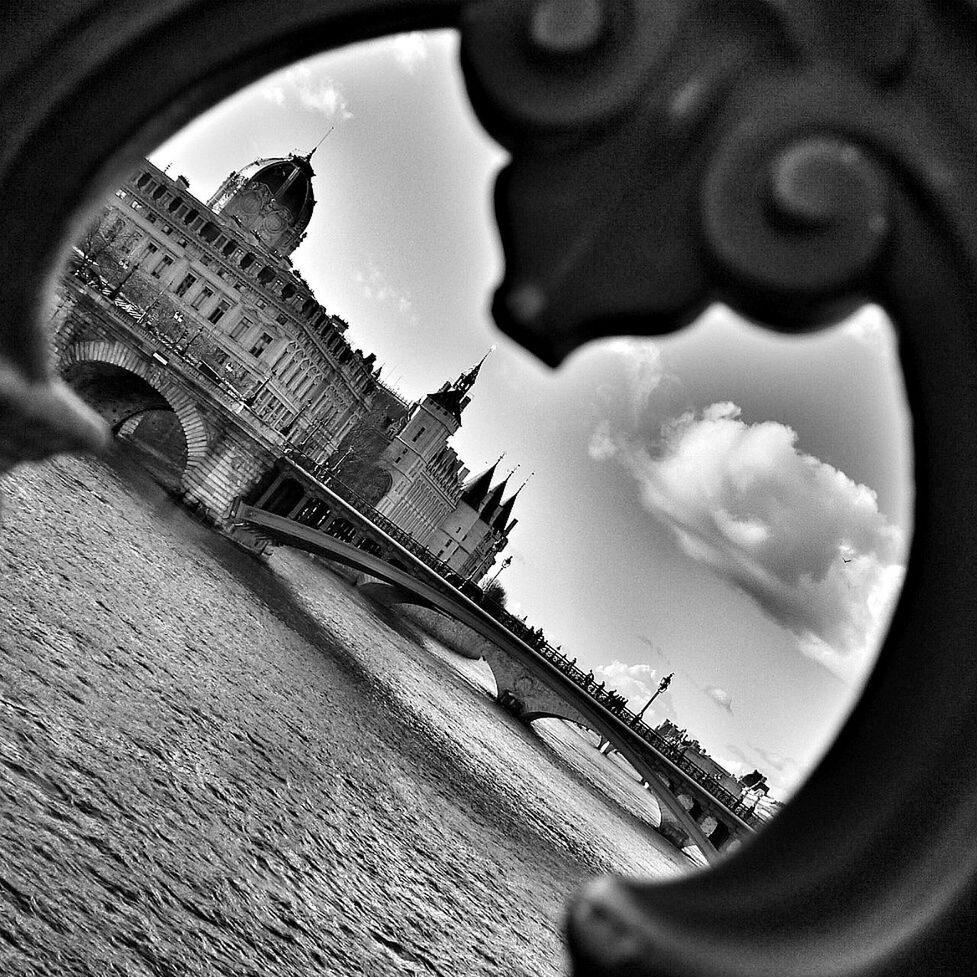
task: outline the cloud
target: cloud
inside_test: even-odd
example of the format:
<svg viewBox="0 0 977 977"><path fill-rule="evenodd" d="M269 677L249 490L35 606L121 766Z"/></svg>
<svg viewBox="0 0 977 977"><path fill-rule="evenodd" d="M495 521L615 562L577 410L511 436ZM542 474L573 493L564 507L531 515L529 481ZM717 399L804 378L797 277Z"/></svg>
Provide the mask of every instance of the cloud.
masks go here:
<svg viewBox="0 0 977 977"><path fill-rule="evenodd" d="M428 58L429 54L428 42L424 34L417 32L410 32L397 35L389 41L395 60L399 67L409 74L414 73L418 66Z"/></svg>
<svg viewBox="0 0 977 977"><path fill-rule="evenodd" d="M262 86L261 91L263 96L268 100L280 106L284 104L286 100L286 93L283 85L269 82Z"/></svg>
<svg viewBox="0 0 977 977"><path fill-rule="evenodd" d="M659 645L646 635L642 634L637 634L637 639L647 646L661 661L663 669L667 670L671 670L671 661Z"/></svg>
<svg viewBox="0 0 977 977"><path fill-rule="evenodd" d="M603 347L624 361L625 385L632 424L638 424L647 410L652 396L668 383L678 383L678 378L667 370L665 360L660 346L651 340L631 338L616 338L605 343Z"/></svg>
<svg viewBox="0 0 977 977"><path fill-rule="evenodd" d="M731 697L725 690L715 686L708 686L703 690L707 696L713 700L719 707L732 714Z"/></svg>
<svg viewBox="0 0 977 977"><path fill-rule="evenodd" d="M842 333L852 339L882 353L894 353L894 331L890 321L882 308L876 305L865 305L840 327Z"/></svg>
<svg viewBox="0 0 977 977"><path fill-rule="evenodd" d="M341 86L332 78L315 71L306 64L297 64L272 76L261 85L260 90L265 98L277 105L295 104L307 111L321 115L330 120L341 122L351 119L353 115Z"/></svg>
<svg viewBox="0 0 977 977"><path fill-rule="evenodd" d="M608 664L596 665L593 669L596 679L605 681L608 687L615 689L628 699L640 700L643 705L658 687L657 669L650 665L642 663L633 664L615 660Z"/></svg>
<svg viewBox="0 0 977 977"><path fill-rule="evenodd" d="M593 433L588 444L588 452L591 458L597 461L605 461L615 457L619 450L619 444L612 434L610 421L601 421Z"/></svg>
<svg viewBox="0 0 977 977"><path fill-rule="evenodd" d="M607 689L619 691L628 701L628 707L634 711L640 710L658 689L660 678L660 671L653 666L645 663L629 663L614 659L611 663L593 666L596 681L605 681ZM676 711L670 693L666 691L656 697L654 704L643 716L643 721L653 725L667 717L676 720Z"/></svg>
<svg viewBox="0 0 977 977"><path fill-rule="evenodd" d="M902 531L879 512L876 493L830 465L798 449L796 432L779 422L745 423L736 404L723 402L667 420L653 439L615 431L606 423L597 427L590 445L592 457L622 463L638 481L644 507L671 532L680 548L690 557L714 571L754 601L776 623L796 636L799 649L849 681L862 673L879 644L903 579L906 544Z"/></svg>

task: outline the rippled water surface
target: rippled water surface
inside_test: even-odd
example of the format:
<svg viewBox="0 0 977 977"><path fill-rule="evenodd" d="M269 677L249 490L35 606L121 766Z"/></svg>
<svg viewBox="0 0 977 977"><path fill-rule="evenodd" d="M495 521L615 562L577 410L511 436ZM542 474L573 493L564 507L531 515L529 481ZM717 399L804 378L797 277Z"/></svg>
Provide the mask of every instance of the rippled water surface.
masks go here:
<svg viewBox="0 0 977 977"><path fill-rule="evenodd" d="M266 568L189 518L129 463L118 457L111 464L67 458L6 477L0 562L0 975L275 975L320 974L551 975L565 972L560 929L564 900L587 876L610 870L665 877L686 870L689 862L654 833L655 805L624 769L598 755L586 736L555 721L528 730L494 706L485 666L453 655L364 600L343 580L305 555L278 549Z"/></svg>

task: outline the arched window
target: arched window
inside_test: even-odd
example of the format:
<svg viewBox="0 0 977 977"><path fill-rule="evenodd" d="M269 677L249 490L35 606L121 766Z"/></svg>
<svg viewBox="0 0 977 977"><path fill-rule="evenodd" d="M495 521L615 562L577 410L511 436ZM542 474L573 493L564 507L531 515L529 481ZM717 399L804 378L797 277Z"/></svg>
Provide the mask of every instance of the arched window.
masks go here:
<svg viewBox="0 0 977 977"><path fill-rule="evenodd" d="M199 232L201 238L207 242L213 242L220 234L219 228L211 221L207 221L201 228Z"/></svg>

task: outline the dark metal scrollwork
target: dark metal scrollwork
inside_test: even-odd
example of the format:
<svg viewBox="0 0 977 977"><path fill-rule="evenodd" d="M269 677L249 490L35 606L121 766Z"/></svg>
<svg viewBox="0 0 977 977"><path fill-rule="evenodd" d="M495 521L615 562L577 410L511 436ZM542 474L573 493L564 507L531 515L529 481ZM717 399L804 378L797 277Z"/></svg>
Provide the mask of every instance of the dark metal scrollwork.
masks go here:
<svg viewBox="0 0 977 977"><path fill-rule="evenodd" d="M0 465L100 443L101 427L47 374L40 320L44 285L90 200L112 188L141 155L210 104L266 71L327 47L399 30L459 24L470 97L486 129L513 153L496 191L507 270L493 307L502 329L551 364L598 335L659 333L680 328L716 299L777 328L799 331L830 323L866 300L880 301L895 321L913 422L916 469L915 534L906 582L880 662L836 743L790 805L757 839L711 871L665 885L606 879L590 885L571 907L568 932L576 974L695 977L902 977L969 972L977 955L977 684L975 570L977 563L977 335L977 8L968 0L483 0L469 3L410 0L76 0L37 0L8 12L0 74L0 201L5 220L0 246Z"/></svg>
<svg viewBox="0 0 977 977"><path fill-rule="evenodd" d="M569 936L578 975L900 974L962 972L972 957L977 867L968 837L977 827L977 786L973 758L974 630L974 413L977 408L977 191L977 36L972 5L898 2L630 2L614 0L540 0L471 6L463 19L463 58L470 95L482 122L514 155L496 186L496 207L506 255L506 272L492 309L506 333L552 364L589 339L620 332L651 336L681 327L717 299L777 329L799 331L833 323L866 301L881 302L896 323L914 426L916 461L916 531L905 589L879 664L855 712L829 755L782 817L744 852L705 876L663 886L608 880L592 884L570 911Z"/></svg>

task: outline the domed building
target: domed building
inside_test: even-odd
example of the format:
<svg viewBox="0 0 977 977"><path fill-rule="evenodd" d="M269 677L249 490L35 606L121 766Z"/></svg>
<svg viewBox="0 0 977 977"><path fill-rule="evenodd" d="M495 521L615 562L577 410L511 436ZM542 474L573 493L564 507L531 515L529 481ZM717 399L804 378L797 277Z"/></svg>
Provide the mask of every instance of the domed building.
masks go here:
<svg viewBox="0 0 977 977"><path fill-rule="evenodd" d="M290 255L304 238L315 204L312 180L314 174L310 152L306 157L292 154L287 157L257 160L238 172L232 172L206 204L216 213L232 219L251 232L268 249L284 255Z"/></svg>
<svg viewBox="0 0 977 977"><path fill-rule="evenodd" d="M177 361L247 432L260 455L301 457L311 470L327 471L357 504L371 506L457 571L477 579L507 542L513 498L502 503L503 482L476 501L466 487L467 470L448 441L458 429L483 361L412 405L381 381L375 355L352 347L346 337L347 322L326 310L292 262L291 255L302 242L315 211L313 153L281 157L260 159L229 175L205 202L194 196L185 177L173 177L147 160L115 194L88 238L99 245L80 252L82 263L99 266L99 302L125 306L141 331L157 348L156 367ZM79 309L77 300L93 301L76 279L69 278L58 316L56 346L63 352L100 339L98 323ZM232 470L229 461L218 488L208 487L208 505L217 511L240 491L242 465Z"/></svg>
<svg viewBox="0 0 977 977"><path fill-rule="evenodd" d="M370 413L375 399L398 400L379 380L375 357L353 348L345 336L347 322L324 307L289 258L304 237L315 210L311 153L258 160L229 175L205 202L193 194L186 178L172 176L147 160L113 196L87 239L99 243L82 257L97 264L118 298L145 310L140 322L174 355L216 387L212 395L229 400L242 423L272 452L298 451L318 464L328 457L359 420ZM90 320L70 315L71 303L66 303L58 343L62 348L98 337Z"/></svg>

